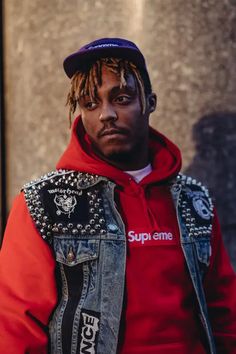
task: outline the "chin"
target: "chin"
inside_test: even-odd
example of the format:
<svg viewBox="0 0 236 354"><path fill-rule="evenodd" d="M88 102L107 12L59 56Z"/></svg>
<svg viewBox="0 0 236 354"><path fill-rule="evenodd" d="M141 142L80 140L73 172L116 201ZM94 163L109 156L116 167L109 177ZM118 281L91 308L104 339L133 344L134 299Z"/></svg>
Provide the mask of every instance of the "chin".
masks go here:
<svg viewBox="0 0 236 354"><path fill-rule="evenodd" d="M134 151L130 149L117 149L112 150L103 154L103 155L107 160L115 162L120 162L120 163L124 162L128 162L133 160L134 156Z"/></svg>
<svg viewBox="0 0 236 354"><path fill-rule="evenodd" d="M127 144L123 143L125 144L113 145L108 145L102 148L94 145L94 149L97 155L104 160L111 164L127 164L132 163L136 156L140 154L140 152L139 145L135 145Z"/></svg>

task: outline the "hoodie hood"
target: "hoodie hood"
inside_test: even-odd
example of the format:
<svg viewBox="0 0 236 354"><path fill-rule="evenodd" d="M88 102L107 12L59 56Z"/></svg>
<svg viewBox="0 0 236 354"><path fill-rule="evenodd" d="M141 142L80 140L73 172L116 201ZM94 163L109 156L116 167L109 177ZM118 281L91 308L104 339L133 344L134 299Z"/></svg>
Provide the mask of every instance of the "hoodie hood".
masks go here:
<svg viewBox="0 0 236 354"><path fill-rule="evenodd" d="M64 169L75 170L100 175L112 180L121 185L126 185L131 177L128 174L104 161L96 155L93 151L89 138L84 129L81 117L79 115L73 123L71 139L69 144L56 166L57 169ZM174 177L179 173L181 166L181 155L179 150L176 145L175 145L162 134L150 127L149 140L149 151L150 161L152 165L153 171L140 182L141 185L164 182Z"/></svg>

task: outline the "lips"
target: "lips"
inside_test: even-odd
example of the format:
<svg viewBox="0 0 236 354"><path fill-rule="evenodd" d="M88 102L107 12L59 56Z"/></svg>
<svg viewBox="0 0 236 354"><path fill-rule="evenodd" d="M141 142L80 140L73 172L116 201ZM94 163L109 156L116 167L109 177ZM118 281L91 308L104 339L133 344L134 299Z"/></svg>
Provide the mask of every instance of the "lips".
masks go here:
<svg viewBox="0 0 236 354"><path fill-rule="evenodd" d="M107 136L118 135L127 135L127 131L124 129L110 128L106 128L108 129L104 129L101 133L100 131L99 137Z"/></svg>

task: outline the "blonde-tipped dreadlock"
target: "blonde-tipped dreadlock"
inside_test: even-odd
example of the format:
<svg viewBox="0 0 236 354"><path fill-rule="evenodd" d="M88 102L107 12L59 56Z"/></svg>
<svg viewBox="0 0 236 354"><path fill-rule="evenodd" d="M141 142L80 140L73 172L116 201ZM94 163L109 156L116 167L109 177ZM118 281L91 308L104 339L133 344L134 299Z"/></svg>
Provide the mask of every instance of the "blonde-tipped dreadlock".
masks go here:
<svg viewBox="0 0 236 354"><path fill-rule="evenodd" d="M87 95L93 100L97 98L97 88L102 85L102 66L105 65L109 70L117 75L120 79L120 87L125 87L127 84L127 78L129 74L132 74L135 78L141 101L142 112L144 113L146 108L146 104L144 83L139 71L135 65L131 62L123 59L111 58L100 58L85 72L76 72L73 76L71 82L71 88L68 94L66 103L69 107L69 115L70 127L71 125L71 116L75 111L77 107L79 99Z"/></svg>

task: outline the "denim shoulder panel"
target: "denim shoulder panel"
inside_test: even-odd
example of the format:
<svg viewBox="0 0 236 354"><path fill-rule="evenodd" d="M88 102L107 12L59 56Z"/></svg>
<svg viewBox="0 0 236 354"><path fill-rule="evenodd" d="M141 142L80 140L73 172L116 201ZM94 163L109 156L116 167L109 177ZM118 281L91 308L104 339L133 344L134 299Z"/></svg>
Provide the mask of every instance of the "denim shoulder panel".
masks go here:
<svg viewBox="0 0 236 354"><path fill-rule="evenodd" d="M179 226L181 243L182 248L199 305L200 315L208 341L209 347L209 352L212 354L216 354L215 346L208 314L207 305L202 284L202 280L210 261L211 249L212 220L213 216L213 205L207 189L201 183L190 177L182 175L178 175L171 187L172 196L175 204Z"/></svg>
<svg viewBox="0 0 236 354"><path fill-rule="evenodd" d="M195 245L197 259L202 265L207 266L209 265L211 253L211 239L212 229L213 207L212 201L209 195L207 188L193 178L180 174L172 186L172 194L173 194L177 209L177 213L180 229L181 242L182 246L194 243Z"/></svg>
<svg viewBox="0 0 236 354"><path fill-rule="evenodd" d="M176 180L172 187L172 194L176 203L180 220L186 227L186 232L182 235L188 242L190 237L191 238L195 239L203 237L207 237L211 236L212 228L213 206L212 201L209 195L208 189L199 182L192 178L184 175L179 175Z"/></svg>
<svg viewBox="0 0 236 354"><path fill-rule="evenodd" d="M92 236L105 233L103 227L105 223L101 195L98 186L101 182L107 182L107 180L101 176L70 170L56 170L45 175L25 185L23 190L28 208L31 215L39 232L44 239L51 243L53 235L64 234L81 235L88 234Z"/></svg>

